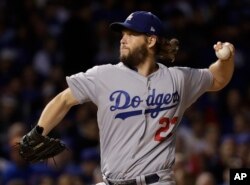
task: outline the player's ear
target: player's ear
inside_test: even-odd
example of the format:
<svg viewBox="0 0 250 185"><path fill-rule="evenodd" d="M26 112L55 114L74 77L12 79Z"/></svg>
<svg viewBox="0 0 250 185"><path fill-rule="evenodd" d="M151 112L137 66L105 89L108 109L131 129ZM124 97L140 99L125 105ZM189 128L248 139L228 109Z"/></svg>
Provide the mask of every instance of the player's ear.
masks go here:
<svg viewBox="0 0 250 185"><path fill-rule="evenodd" d="M148 43L148 47L151 48L155 46L157 39L158 38L154 35L149 36L147 37Z"/></svg>

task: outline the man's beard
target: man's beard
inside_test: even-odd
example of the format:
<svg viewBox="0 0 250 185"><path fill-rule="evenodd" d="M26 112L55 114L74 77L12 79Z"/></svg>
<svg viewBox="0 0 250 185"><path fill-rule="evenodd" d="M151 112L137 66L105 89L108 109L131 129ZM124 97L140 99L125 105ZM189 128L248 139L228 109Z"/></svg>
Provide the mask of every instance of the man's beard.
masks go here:
<svg viewBox="0 0 250 185"><path fill-rule="evenodd" d="M145 42L143 45L139 46L133 50L129 50L130 52L125 56L120 54L120 61L124 63L124 65L125 65L130 68L133 69L134 69L140 64L144 62L148 55L148 51Z"/></svg>

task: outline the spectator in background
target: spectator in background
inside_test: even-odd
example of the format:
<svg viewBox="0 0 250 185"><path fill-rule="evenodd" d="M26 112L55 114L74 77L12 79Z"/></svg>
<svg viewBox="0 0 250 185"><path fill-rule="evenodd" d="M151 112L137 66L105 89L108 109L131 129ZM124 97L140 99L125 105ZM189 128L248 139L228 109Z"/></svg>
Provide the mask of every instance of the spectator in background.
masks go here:
<svg viewBox="0 0 250 185"><path fill-rule="evenodd" d="M58 44L56 40L52 37L47 37L43 42L43 44L41 48L35 53L33 61L33 66L37 73L43 77L46 78L48 78L52 71L52 68L57 65L61 65L62 63L62 57L60 52L57 47Z"/></svg>
<svg viewBox="0 0 250 185"><path fill-rule="evenodd" d="M219 146L219 151L217 160L215 160L212 162L211 162L208 170L213 174L216 180L217 184L220 184L224 182L224 174L227 169L234 168L241 168L242 166L241 160L240 159L237 155L236 150L237 148L236 143L234 137L230 136L225 136L222 140Z"/></svg>
<svg viewBox="0 0 250 185"><path fill-rule="evenodd" d="M52 178L56 177L54 171L53 171L47 166L43 164L31 165L29 164L20 157L19 152L16 147L17 143L18 142L19 142L24 133L28 131L25 124L21 122L15 122L10 126L7 134L6 145L6 156L8 156L8 160L5 165L2 169L2 179L0 179L0 183L4 185L15 184L22 183L26 185L37 185L37 184L40 180L46 176L51 176L51 179Z"/></svg>
<svg viewBox="0 0 250 185"><path fill-rule="evenodd" d="M233 131L235 135L248 135L250 132L250 127L248 117L250 115L248 115L244 112L240 110L238 110L233 117Z"/></svg>
<svg viewBox="0 0 250 185"><path fill-rule="evenodd" d="M245 110L245 104L244 97L240 90L236 88L232 88L228 90L225 96L225 100L221 102L222 104L221 109L220 107L220 112L221 128L223 132L222 134L228 134L233 133L236 125L235 124L234 119L235 121L235 116L240 112L249 112L246 114L249 114L250 110L248 106L248 109L243 111L244 108Z"/></svg>
<svg viewBox="0 0 250 185"><path fill-rule="evenodd" d="M188 166L188 157L182 153L181 152L177 152L175 157L175 161L174 170L176 182L177 185L193 185L195 180L195 176L193 176Z"/></svg>
<svg viewBox="0 0 250 185"><path fill-rule="evenodd" d="M81 141L83 141L79 143L75 146L76 152L80 154L80 152L82 149L99 146L99 133L98 129L97 120L95 117L90 117L90 118L81 123L78 123L77 126L78 134L78 138L75 140Z"/></svg>
<svg viewBox="0 0 250 185"><path fill-rule="evenodd" d="M213 175L208 172L204 172L200 174L197 179L195 185L216 185L215 179L214 179Z"/></svg>
<svg viewBox="0 0 250 185"><path fill-rule="evenodd" d="M55 181L52 177L48 176L43 176L45 177L42 177L40 181L39 181L37 185L55 185Z"/></svg>
<svg viewBox="0 0 250 185"><path fill-rule="evenodd" d="M95 170L94 169L93 178L93 183L96 184L103 182L103 179L101 171L100 166L97 166Z"/></svg>
<svg viewBox="0 0 250 185"><path fill-rule="evenodd" d="M239 163L242 165L239 167L245 168L249 168L250 164L250 136L249 132L245 134L243 134L237 135L235 139L236 141L236 154L239 159Z"/></svg>
<svg viewBox="0 0 250 185"><path fill-rule="evenodd" d="M95 177L94 174L96 171L96 169L98 169L100 161L99 156L99 150L98 152L97 148L86 148L81 151L81 160L80 165L81 173L80 175L84 183L85 182L87 184L94 184L96 179L93 177Z"/></svg>
<svg viewBox="0 0 250 185"><path fill-rule="evenodd" d="M219 145L220 139L220 129L217 123L211 122L207 124L205 128L205 135L204 137L205 141L205 145L203 153L204 153L206 159L204 160L208 163L210 163L217 158ZM206 164L208 165L210 164Z"/></svg>
<svg viewBox="0 0 250 185"><path fill-rule="evenodd" d="M1 108L0 117L1 124L0 126L1 130L0 132L2 138L2 134L4 135L6 134L5 130L6 131L13 121L17 121L15 120L16 118L14 117L18 116L17 114L18 109L18 105L16 100L13 96L5 94L0 99L0 110Z"/></svg>
<svg viewBox="0 0 250 185"><path fill-rule="evenodd" d="M229 185L230 181L230 174L229 170L231 169L227 168L222 172L223 174L223 182L218 185Z"/></svg>
<svg viewBox="0 0 250 185"><path fill-rule="evenodd" d="M58 178L57 183L56 185L84 185L86 184L82 182L79 177L74 175L68 174L63 174Z"/></svg>
<svg viewBox="0 0 250 185"><path fill-rule="evenodd" d="M22 136L26 131L25 125L22 123L15 123L9 128L8 133L7 140L6 140L8 152L9 160L8 164L2 172L2 184L7 185L8 183L21 182L30 185L30 179L32 172L32 167L30 166L20 157L17 149L14 149L14 147L19 140L20 140Z"/></svg>

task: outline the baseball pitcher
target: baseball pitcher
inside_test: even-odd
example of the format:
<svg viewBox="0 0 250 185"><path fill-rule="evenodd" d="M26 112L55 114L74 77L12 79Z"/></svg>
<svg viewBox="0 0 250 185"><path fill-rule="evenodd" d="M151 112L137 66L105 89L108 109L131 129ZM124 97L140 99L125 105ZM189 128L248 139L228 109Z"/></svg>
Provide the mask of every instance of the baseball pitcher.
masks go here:
<svg viewBox="0 0 250 185"><path fill-rule="evenodd" d="M124 22L115 22L110 25L111 29L121 33L120 48L120 62L114 65L109 64L94 67L85 72L80 72L66 78L69 87L55 97L44 109L37 124L20 142L20 155L25 159L32 162L37 162L56 155L65 149L65 145L59 140L46 136L64 117L72 106L90 101L94 102L98 108L97 116L100 132L101 169L103 176L103 184L112 185L175 185L173 169L175 154L176 131L186 109L204 93L208 91L218 91L228 84L232 76L234 68L234 48L232 44L218 42L213 46L216 53L226 49L230 52L221 52L217 60L206 69L194 69L186 67L167 67L159 62L159 59L173 61L178 50L178 39L167 40L163 35L164 31L162 21L150 12L138 11L130 14Z"/></svg>

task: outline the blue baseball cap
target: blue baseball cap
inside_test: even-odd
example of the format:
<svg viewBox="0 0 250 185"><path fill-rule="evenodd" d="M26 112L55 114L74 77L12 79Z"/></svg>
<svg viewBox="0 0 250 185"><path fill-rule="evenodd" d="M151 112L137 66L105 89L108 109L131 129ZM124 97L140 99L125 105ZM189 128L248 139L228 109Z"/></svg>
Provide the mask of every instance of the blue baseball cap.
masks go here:
<svg viewBox="0 0 250 185"><path fill-rule="evenodd" d="M131 13L126 19L124 22L115 22L110 25L110 28L115 31L120 32L125 29L128 29L136 32L150 35L163 36L164 28L162 23L160 19L155 15L150 12L144 11L138 11Z"/></svg>

